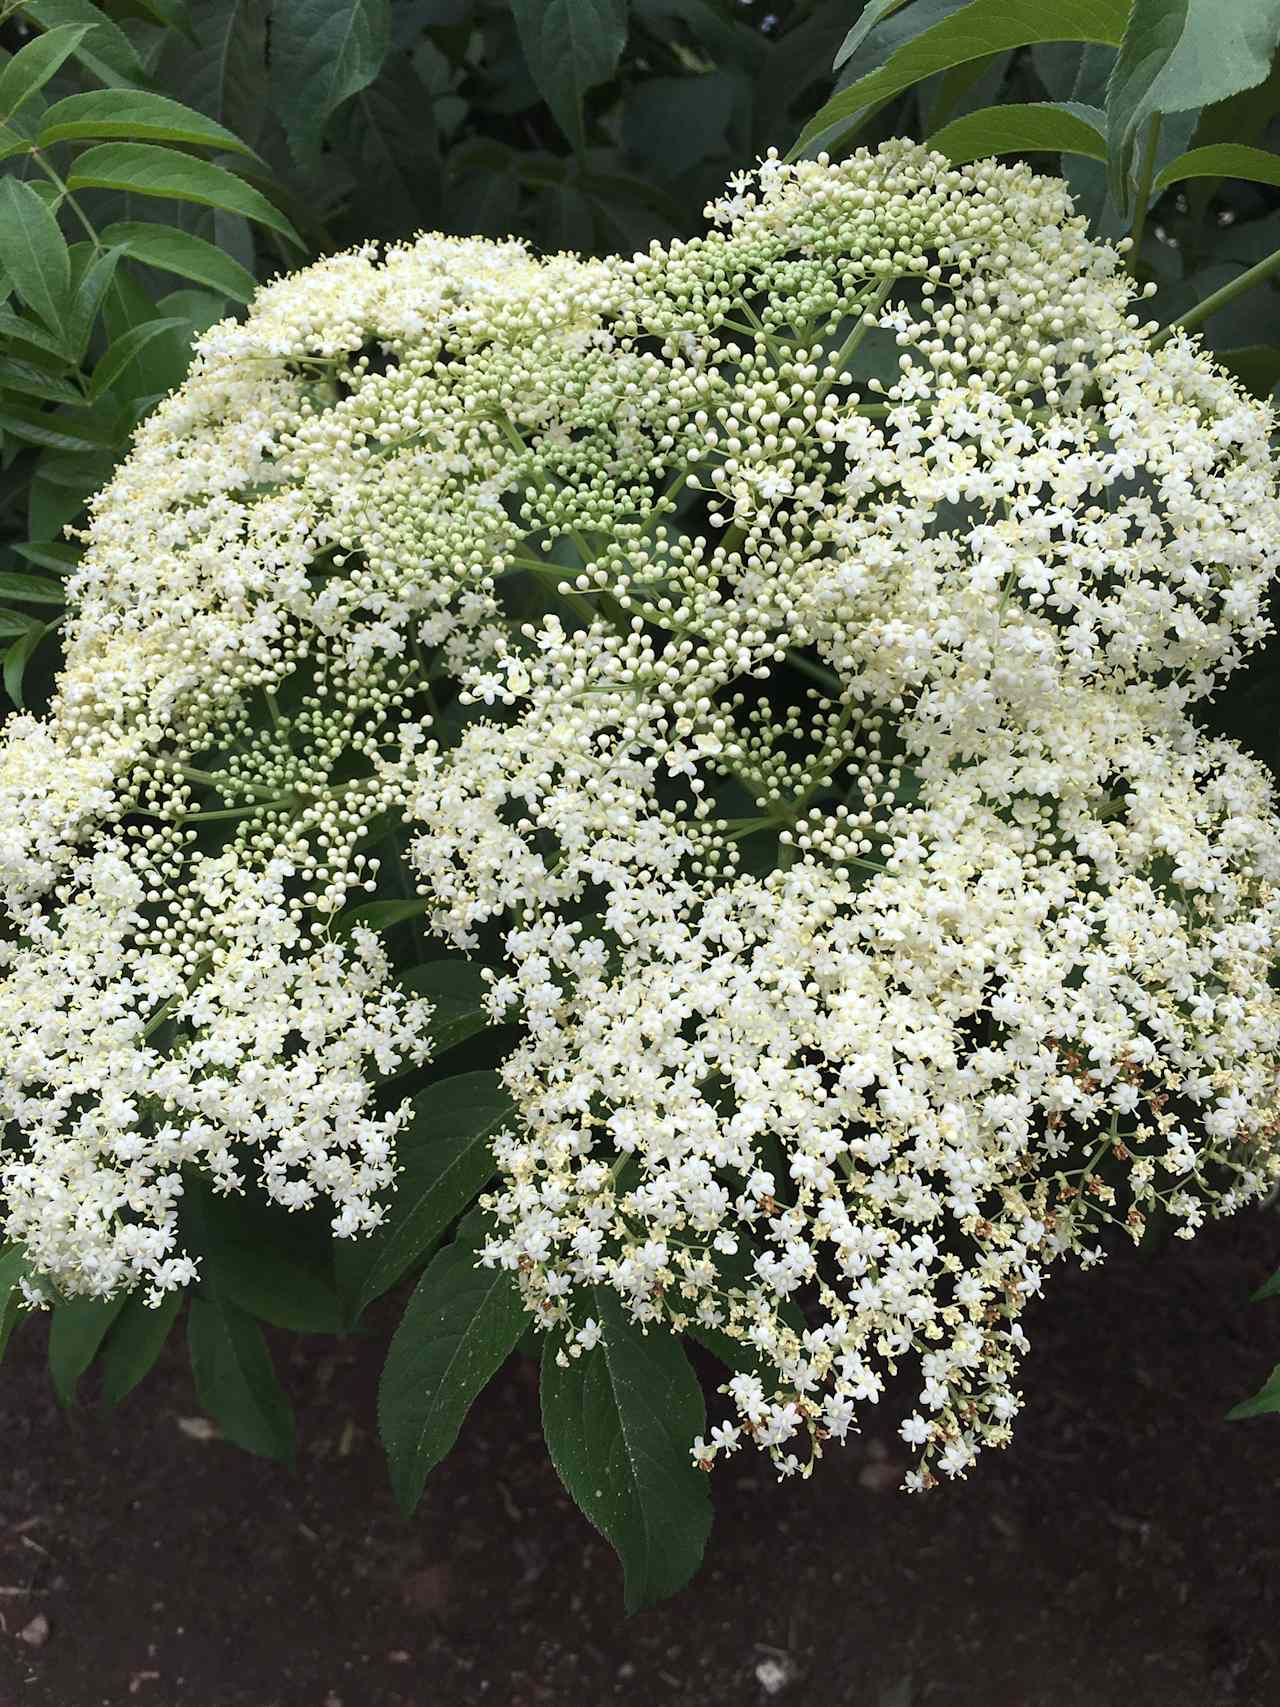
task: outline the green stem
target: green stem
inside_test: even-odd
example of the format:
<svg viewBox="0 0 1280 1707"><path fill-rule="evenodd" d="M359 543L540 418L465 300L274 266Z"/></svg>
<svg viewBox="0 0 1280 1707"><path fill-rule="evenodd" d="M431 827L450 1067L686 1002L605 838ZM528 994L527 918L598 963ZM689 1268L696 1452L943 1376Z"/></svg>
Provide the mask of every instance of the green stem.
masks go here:
<svg viewBox="0 0 1280 1707"><path fill-rule="evenodd" d="M1278 249L1211 294L1155 335L1149 346L1153 350L1160 347L1179 331L1188 332L1196 329L1221 309L1249 290L1280 272L1280 249Z"/></svg>
<svg viewBox="0 0 1280 1707"><path fill-rule="evenodd" d="M506 560L509 568L547 577L556 582L556 592L589 626L596 621L600 614L586 597L572 588L573 570L567 566L541 562L521 556L512 556Z"/></svg>
<svg viewBox="0 0 1280 1707"><path fill-rule="evenodd" d="M215 789L220 793L240 792L274 802L278 796L275 789L252 783L226 775L220 776L188 765L179 765L174 767L178 774L189 780L201 783Z"/></svg>
<svg viewBox="0 0 1280 1707"><path fill-rule="evenodd" d="M48 163L43 154L37 147L29 150L29 155L59 191L60 199L66 202L85 230L96 253L102 254L103 247L97 232L70 191L66 183L52 166Z"/></svg>
<svg viewBox="0 0 1280 1707"><path fill-rule="evenodd" d="M887 299L898 281L896 274L883 282L858 312L856 323L834 356L833 361L837 370L842 371L871 328L866 316L877 312ZM814 400L820 402L830 388L829 384L818 386Z"/></svg>
<svg viewBox="0 0 1280 1707"><path fill-rule="evenodd" d="M1149 125L1137 189L1134 218L1130 233L1132 246L1129 252L1128 263L1131 272L1135 268L1151 200L1151 192L1162 119L1162 115L1158 112L1153 115Z"/></svg>

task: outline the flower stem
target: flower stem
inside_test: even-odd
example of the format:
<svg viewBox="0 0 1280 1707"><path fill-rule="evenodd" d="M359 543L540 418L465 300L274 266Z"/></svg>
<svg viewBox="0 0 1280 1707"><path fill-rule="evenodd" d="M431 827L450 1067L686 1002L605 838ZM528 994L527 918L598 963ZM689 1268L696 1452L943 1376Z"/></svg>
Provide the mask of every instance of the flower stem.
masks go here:
<svg viewBox="0 0 1280 1707"><path fill-rule="evenodd" d="M1275 275L1280 269L1280 249L1278 249L1197 304L1154 336L1149 347L1156 350L1178 331L1188 332L1197 329L1214 314L1250 289Z"/></svg>

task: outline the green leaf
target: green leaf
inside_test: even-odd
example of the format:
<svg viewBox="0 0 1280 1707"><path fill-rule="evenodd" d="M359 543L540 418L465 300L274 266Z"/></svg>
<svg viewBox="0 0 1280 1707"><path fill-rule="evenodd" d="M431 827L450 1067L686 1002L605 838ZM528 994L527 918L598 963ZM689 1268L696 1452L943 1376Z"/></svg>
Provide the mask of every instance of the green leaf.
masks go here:
<svg viewBox="0 0 1280 1707"><path fill-rule="evenodd" d="M77 1297L55 1305L52 1312L48 1350L49 1369L59 1401L67 1408L74 1403L79 1380L91 1364L107 1332L124 1306L124 1294L111 1298Z"/></svg>
<svg viewBox="0 0 1280 1707"><path fill-rule="evenodd" d="M146 71L128 36L104 12L93 0L25 0L23 11L29 19L48 32L59 26L85 26L86 34L73 50L74 57L104 83L111 86L140 84L146 81Z"/></svg>
<svg viewBox="0 0 1280 1707"><path fill-rule="evenodd" d="M333 935L346 936L358 925L375 932L386 930L402 922L423 915L432 904L424 898L407 898L398 900L376 901L359 905L341 913L334 923Z"/></svg>
<svg viewBox="0 0 1280 1707"><path fill-rule="evenodd" d="M405 55L391 55L376 81L352 100L342 152L357 175L378 185L378 195L361 208L362 234L397 238L429 219L437 219L441 190L441 166L434 108Z"/></svg>
<svg viewBox="0 0 1280 1707"><path fill-rule="evenodd" d="M1262 149L1232 144L1218 144L1191 149L1171 161L1156 176L1154 187L1157 192L1188 179L1204 177L1227 177L1280 186L1280 155Z"/></svg>
<svg viewBox="0 0 1280 1707"><path fill-rule="evenodd" d="M294 1462L295 1432L292 1407L276 1376L260 1326L252 1318L222 1298L194 1296L188 1315L188 1342L195 1383L201 1406L217 1423L226 1437L249 1452L289 1463Z"/></svg>
<svg viewBox="0 0 1280 1707"><path fill-rule="evenodd" d="M23 301L53 330L59 330L67 312L70 287L70 260L66 244L53 213L35 189L24 180L9 176L0 181L0 263Z"/></svg>
<svg viewBox="0 0 1280 1707"><path fill-rule="evenodd" d="M59 542L45 542L33 543L16 543L12 548L27 561L61 576L74 571L79 565L82 553L81 546Z"/></svg>
<svg viewBox="0 0 1280 1707"><path fill-rule="evenodd" d="M1257 85L1266 78L1280 35L1280 0L1135 0L1107 92L1109 168L1113 196L1122 208L1128 208L1131 163L1138 134L1156 114L1191 112Z"/></svg>
<svg viewBox="0 0 1280 1707"><path fill-rule="evenodd" d="M257 143L270 110L267 64L266 30L269 7L265 0L192 0L190 10L195 42L171 34L164 44L157 77L161 84L250 143Z"/></svg>
<svg viewBox="0 0 1280 1707"><path fill-rule="evenodd" d="M341 1312L328 1269L330 1238L327 1220L322 1225L323 1238L318 1238L316 1217L297 1214L249 1195L221 1196L199 1177L187 1180L183 1201L183 1228L188 1248L201 1259L201 1274L206 1290L262 1321L300 1333L336 1333L342 1328Z"/></svg>
<svg viewBox="0 0 1280 1707"><path fill-rule="evenodd" d="M182 382L190 364L190 334L173 329L152 341L136 357L137 372L136 389L140 395L163 396ZM103 324L108 340L113 341L135 327L150 323L156 316L156 304L126 269L119 269L112 280L103 303Z"/></svg>
<svg viewBox="0 0 1280 1707"><path fill-rule="evenodd" d="M177 328L188 329L188 321L174 317L162 317L132 328L112 342L95 367L90 381L89 394L91 400L95 400L104 394L132 364L140 352L157 336Z"/></svg>
<svg viewBox="0 0 1280 1707"><path fill-rule="evenodd" d="M2 1360L14 1328L25 1307L19 1282L30 1274L30 1266L20 1246L11 1246L0 1251L0 1360Z"/></svg>
<svg viewBox="0 0 1280 1707"><path fill-rule="evenodd" d="M327 120L344 102L375 81L390 46L390 0L278 0L272 11L271 58L272 99L298 159L316 157Z"/></svg>
<svg viewBox="0 0 1280 1707"><path fill-rule="evenodd" d="M0 638L11 639L25 634L32 625L35 619L27 615L6 609L0 609Z"/></svg>
<svg viewBox="0 0 1280 1707"><path fill-rule="evenodd" d="M1102 161L1106 159L1105 114L1096 108L1069 103L1046 103L989 107L958 118L929 137L929 146L943 153L956 165L984 157L1045 151L1082 155Z"/></svg>
<svg viewBox="0 0 1280 1707"><path fill-rule="evenodd" d="M434 1005L429 1031L434 1058L493 1024L483 1003L488 989L480 967L460 956L419 965L402 975L400 983L416 995L428 997Z"/></svg>
<svg viewBox="0 0 1280 1707"><path fill-rule="evenodd" d="M79 364L88 347L93 327L114 277L120 254L119 248L109 247L104 253L96 255L85 270L75 288L65 330L68 349Z"/></svg>
<svg viewBox="0 0 1280 1707"><path fill-rule="evenodd" d="M1280 347L1269 345L1249 345L1213 351L1213 361L1236 376L1252 394L1264 400L1270 398L1280 381ZM1275 1289L1280 1292L1280 1283Z"/></svg>
<svg viewBox="0 0 1280 1707"><path fill-rule="evenodd" d="M543 1427L552 1460L568 1492L618 1553L624 1568L626 1608L629 1613L673 1593L686 1584L699 1566L712 1521L707 1476L693 1465L689 1449L705 1425L705 1410L698 1382L677 1337L662 1323L646 1333L628 1318L611 1288L594 1288L594 1314L604 1333L601 1345L561 1366L557 1355L565 1349L561 1331L550 1332L544 1349L541 1384Z"/></svg>
<svg viewBox="0 0 1280 1707"><path fill-rule="evenodd" d="M435 1243L493 1175L496 1168L491 1146L494 1136L513 1121L515 1108L496 1074L477 1071L437 1083L414 1099L412 1123L397 1138L398 1177L385 1222L354 1249L343 1278L357 1316L372 1300L391 1288Z"/></svg>
<svg viewBox="0 0 1280 1707"><path fill-rule="evenodd" d="M108 1337L101 1361L103 1399L110 1407L119 1404L138 1384L156 1363L185 1300L185 1293L179 1289L163 1293L157 1306L149 1306L142 1296L135 1294L129 1298Z"/></svg>
<svg viewBox="0 0 1280 1707"><path fill-rule="evenodd" d="M46 368L11 356L0 356L0 390L8 390L49 402L76 405L83 403L84 395L80 388L70 380L48 372Z"/></svg>
<svg viewBox="0 0 1280 1707"><path fill-rule="evenodd" d="M52 631L54 624L36 622L5 651L2 675L4 690L15 707L22 708L24 703L23 688L26 667L35 651L46 635Z"/></svg>
<svg viewBox="0 0 1280 1707"><path fill-rule="evenodd" d="M1122 38L1129 0L1057 0L1050 6L1043 0L971 0L970 4L944 18L894 51L884 64L833 96L805 127L788 158L796 158L820 137L832 152L854 131L863 113L936 72L996 53L1041 42L1080 40L1118 44Z"/></svg>
<svg viewBox="0 0 1280 1707"><path fill-rule="evenodd" d="M1280 1413L1280 1365L1277 1365L1259 1392L1232 1408L1226 1415L1226 1420L1242 1420L1265 1414Z"/></svg>
<svg viewBox="0 0 1280 1707"><path fill-rule="evenodd" d="M0 429L27 444L55 450L75 452L95 452L111 446L113 440L81 410L74 414L43 412L25 407L11 400L1 399L0 404Z"/></svg>
<svg viewBox="0 0 1280 1707"><path fill-rule="evenodd" d="M155 144L115 142L95 145L77 158L67 183L71 189L98 188L183 200L234 212L274 229L294 242L301 243L292 225L263 195L229 171L210 162Z"/></svg>
<svg viewBox="0 0 1280 1707"><path fill-rule="evenodd" d="M394 1494L403 1511L410 1513L420 1499L428 1474L452 1447L470 1406L519 1341L527 1319L515 1280L506 1271L476 1267L477 1252L487 1233L483 1218L477 1214L463 1224L457 1241L439 1253L426 1270L393 1337L380 1381L378 1407L380 1431L388 1457Z"/></svg>
<svg viewBox="0 0 1280 1707"><path fill-rule="evenodd" d="M204 239L174 227L144 222L121 222L108 227L101 234L102 243L121 251L137 261L200 283L237 302L248 303L258 285L250 272L231 257Z"/></svg>
<svg viewBox="0 0 1280 1707"><path fill-rule="evenodd" d="M583 98L590 89L610 79L617 69L627 34L628 0L511 0L511 8L531 76L569 142L580 152L585 146Z"/></svg>
<svg viewBox="0 0 1280 1707"><path fill-rule="evenodd" d="M15 341L28 344L41 351L59 358L61 365L65 367L68 359L60 339L30 317L18 314L6 307L0 306L0 340L10 343Z"/></svg>
<svg viewBox="0 0 1280 1707"><path fill-rule="evenodd" d="M832 69L838 71L853 55L877 24L890 15L901 10L910 0L869 0L855 24L850 28L834 58Z"/></svg>
<svg viewBox="0 0 1280 1707"><path fill-rule="evenodd" d="M32 603L50 604L60 606L65 603L65 596L60 584L45 577L0 570L0 598Z"/></svg>
<svg viewBox="0 0 1280 1707"><path fill-rule="evenodd" d="M170 98L144 90L110 89L70 95L49 108L43 117L37 140L42 148L59 141L94 139L117 139L180 143L253 154L253 150L226 127Z"/></svg>
<svg viewBox="0 0 1280 1707"><path fill-rule="evenodd" d="M58 26L28 41L0 70L0 120L9 120L28 99L48 82L89 33L88 24Z"/></svg>
<svg viewBox="0 0 1280 1707"><path fill-rule="evenodd" d="M1252 1294L1252 1301L1260 1301L1280 1294L1280 1268L1265 1283ZM1221 355L1215 359L1222 360Z"/></svg>
<svg viewBox="0 0 1280 1707"><path fill-rule="evenodd" d="M705 160L728 152L728 131L740 82L732 73L716 72L704 76L656 77L640 82L627 91L623 114L623 140L631 158L657 168L665 179L674 177Z"/></svg>
<svg viewBox="0 0 1280 1707"><path fill-rule="evenodd" d="M68 452L46 450L41 456L37 471L37 479L85 497L106 483L120 458L116 450L109 450ZM34 535L35 537L52 539L52 535ZM117 449L122 452L123 445Z"/></svg>

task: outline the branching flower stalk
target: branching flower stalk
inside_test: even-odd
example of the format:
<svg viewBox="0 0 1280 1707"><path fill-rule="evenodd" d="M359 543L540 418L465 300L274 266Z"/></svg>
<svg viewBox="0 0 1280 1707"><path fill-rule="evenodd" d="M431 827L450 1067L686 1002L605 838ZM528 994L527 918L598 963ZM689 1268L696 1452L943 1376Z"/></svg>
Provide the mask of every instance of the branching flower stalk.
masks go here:
<svg viewBox="0 0 1280 1707"><path fill-rule="evenodd" d="M386 1210L402 1116L378 1087L427 1054L428 1007L404 994L385 949L344 915L385 881L367 848L392 829L432 935L459 952L489 956L489 1014L522 1027L502 1072L519 1117L496 1138L485 1262L512 1272L537 1323L563 1335L564 1357L593 1355L604 1288L652 1332L700 1332L733 1349L725 1418L690 1450L706 1466L750 1441L799 1473L906 1369L915 1376L900 1432L920 1456L906 1483L918 1490L1010 1438L1026 1307L1057 1260L1098 1261L1103 1229L1171 1215L1181 1235L1264 1194L1276 1178L1280 834L1264 769L1192 716L1268 631L1263 601L1280 554L1270 415L1183 334L1155 339L1117 249L1090 241L1060 182L893 143L838 163L765 160L710 207L711 235L603 263L439 236L336 256L261 290L247 318L206 333L188 382L139 429L133 453L93 506L62 678L47 718L14 717L0 747L0 879L9 926L0 985L0 1102L6 1230L64 1292L185 1285L176 1208L186 1167L234 1193L251 1172L281 1204L330 1203L336 1233L358 1235Z"/></svg>

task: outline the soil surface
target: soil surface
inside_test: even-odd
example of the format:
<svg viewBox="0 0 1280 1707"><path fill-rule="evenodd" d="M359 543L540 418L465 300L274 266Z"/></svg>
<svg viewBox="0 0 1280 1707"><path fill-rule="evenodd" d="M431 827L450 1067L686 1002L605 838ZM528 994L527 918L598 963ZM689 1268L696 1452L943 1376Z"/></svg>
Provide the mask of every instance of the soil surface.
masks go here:
<svg viewBox="0 0 1280 1707"><path fill-rule="evenodd" d="M676 1600L627 1620L612 1555L562 1493L540 1440L534 1365L515 1358L480 1401L412 1521L396 1515L373 1429L375 1378L395 1306L359 1341L278 1340L277 1360L298 1407L302 1446L296 1475L213 1438L199 1413L179 1334L153 1377L113 1414L58 1409L43 1366L42 1325L22 1330L0 1375L0 1707L594 1707L598 1702L650 1707L968 1707L1276 1707L1280 1700L1280 1420L1225 1423L1228 1406L1257 1388L1280 1354L1280 1302L1249 1306L1248 1295L1280 1262L1280 1218L1274 1210L1237 1218L1154 1255L1122 1254L1094 1274L1056 1273L1028 1321L1027 1404L1010 1450L988 1455L966 1479L918 1499L894 1492L900 1473L891 1418L869 1413L861 1440L825 1460L809 1483L778 1486L765 1464L738 1457L716 1475L717 1521L703 1574Z"/></svg>

